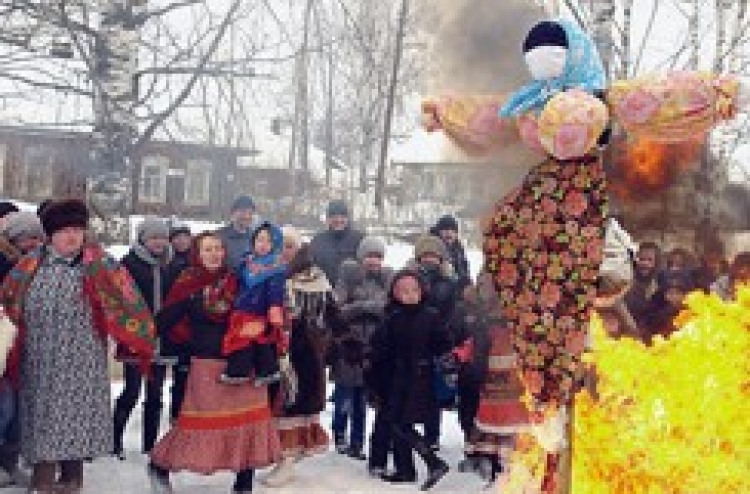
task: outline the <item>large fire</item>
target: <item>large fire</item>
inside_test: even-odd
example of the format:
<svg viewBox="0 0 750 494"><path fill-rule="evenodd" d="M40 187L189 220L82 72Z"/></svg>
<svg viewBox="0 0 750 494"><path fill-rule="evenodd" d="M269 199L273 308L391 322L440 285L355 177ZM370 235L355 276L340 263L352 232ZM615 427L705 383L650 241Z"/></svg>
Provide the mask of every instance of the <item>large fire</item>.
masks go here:
<svg viewBox="0 0 750 494"><path fill-rule="evenodd" d="M677 143L668 143L651 141L641 138L633 139L617 143L613 148L613 161L614 168L610 182L610 189L616 198L624 200L635 200L665 189L674 184L677 178L683 173L697 166L703 145L702 141L696 140Z"/></svg>
<svg viewBox="0 0 750 494"><path fill-rule="evenodd" d="M748 477L750 468L750 288L741 287L737 302L725 303L715 297L693 292L687 299L687 308L678 318L681 330L668 339L657 339L651 347L627 338L615 340L607 337L599 320L593 322L594 350L589 356L598 373L597 400L584 391L577 396L574 415L572 494L723 494L749 492ZM540 492L529 487L538 483L543 471L543 452L530 436L526 436L518 449L502 492L511 494ZM518 462L525 463L525 468L517 468Z"/></svg>

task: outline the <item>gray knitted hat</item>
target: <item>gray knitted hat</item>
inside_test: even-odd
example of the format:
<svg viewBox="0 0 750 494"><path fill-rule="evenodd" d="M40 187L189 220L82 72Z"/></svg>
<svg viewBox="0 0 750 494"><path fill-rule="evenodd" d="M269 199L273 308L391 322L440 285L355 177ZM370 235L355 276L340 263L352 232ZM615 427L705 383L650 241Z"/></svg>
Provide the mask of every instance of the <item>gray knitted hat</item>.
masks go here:
<svg viewBox="0 0 750 494"><path fill-rule="evenodd" d="M384 258L386 248L384 243L381 239L374 237L365 237L360 243L357 252L357 259L362 260L370 254L376 254Z"/></svg>
<svg viewBox="0 0 750 494"><path fill-rule="evenodd" d="M8 239L13 241L23 236L45 238L44 230L40 219L34 212L22 211L9 214L7 226L5 232Z"/></svg>
<svg viewBox="0 0 750 494"><path fill-rule="evenodd" d="M145 217L138 227L137 232L138 240L143 241L149 238L169 238L170 232L169 224L164 219L151 216L149 217Z"/></svg>

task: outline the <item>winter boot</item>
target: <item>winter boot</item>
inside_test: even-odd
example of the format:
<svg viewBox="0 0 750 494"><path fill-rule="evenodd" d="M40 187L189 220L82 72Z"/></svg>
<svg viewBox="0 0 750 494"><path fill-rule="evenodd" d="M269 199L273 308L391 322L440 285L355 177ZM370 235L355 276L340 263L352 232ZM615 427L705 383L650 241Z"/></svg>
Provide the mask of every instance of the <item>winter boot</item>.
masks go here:
<svg viewBox="0 0 750 494"><path fill-rule="evenodd" d="M237 473L234 485L232 490L232 494L250 494L253 492L254 472L253 470L245 470Z"/></svg>
<svg viewBox="0 0 750 494"><path fill-rule="evenodd" d="M345 438L345 437L337 435L334 439L335 446L336 452L343 455L347 455L349 451L349 447Z"/></svg>
<svg viewBox="0 0 750 494"><path fill-rule="evenodd" d="M383 474L380 478L384 481L394 484L411 484L415 483L417 479L416 475L400 473L401 472L395 472Z"/></svg>
<svg viewBox="0 0 750 494"><path fill-rule="evenodd" d="M50 494L56 492L56 484L57 464L52 462L41 462L33 465L32 474L29 490L30 492L37 493Z"/></svg>
<svg viewBox="0 0 750 494"><path fill-rule="evenodd" d="M438 458L436 463L428 466L428 473L427 478L421 486L419 490L426 491L433 487L448 473L449 469L448 465L443 461Z"/></svg>
<svg viewBox="0 0 750 494"><path fill-rule="evenodd" d="M349 446L346 454L350 457L357 460L363 461L367 459L367 455L363 451L363 446L358 444L353 444Z"/></svg>
<svg viewBox="0 0 750 494"><path fill-rule="evenodd" d="M170 481L168 471L150 462L147 468L148 476L151 486L152 494L173 494L173 490Z"/></svg>
<svg viewBox="0 0 750 494"><path fill-rule="evenodd" d="M83 480L84 468L83 461L77 460L67 460L60 463L60 475L58 479L58 485L61 493L68 494L77 494L81 492L83 487Z"/></svg>
<svg viewBox="0 0 750 494"><path fill-rule="evenodd" d="M294 467L295 461L294 457L288 457L277 463L269 474L261 480L262 484L268 487L281 487L293 481L295 476L294 471Z"/></svg>

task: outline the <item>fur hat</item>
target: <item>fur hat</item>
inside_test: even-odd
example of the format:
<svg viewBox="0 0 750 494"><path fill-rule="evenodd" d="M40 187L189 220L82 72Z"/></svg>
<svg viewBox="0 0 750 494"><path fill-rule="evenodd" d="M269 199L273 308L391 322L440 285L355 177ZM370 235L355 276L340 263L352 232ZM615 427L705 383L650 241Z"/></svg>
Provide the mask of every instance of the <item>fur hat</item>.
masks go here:
<svg viewBox="0 0 750 494"><path fill-rule="evenodd" d="M8 215L8 221L5 232L8 239L14 241L23 236L44 238L45 234L39 217L34 212L16 212Z"/></svg>
<svg viewBox="0 0 750 494"><path fill-rule="evenodd" d="M89 211L86 205L83 201L76 199L67 199L52 202L45 208L40 218L45 232L48 237L61 230L70 227L77 227L87 229L89 221Z"/></svg>
<svg viewBox="0 0 750 494"><path fill-rule="evenodd" d="M168 224L164 219L152 216L146 216L137 228L137 235L138 241L142 242L149 238L170 238L170 229Z"/></svg>
<svg viewBox="0 0 750 494"><path fill-rule="evenodd" d="M360 243L357 252L357 257L360 261L369 255L376 254L381 257L385 257L385 250L386 248L384 242L378 238L374 237L365 237Z"/></svg>
<svg viewBox="0 0 750 494"><path fill-rule="evenodd" d="M415 257L418 260L426 254L435 254L444 260L448 257L444 242L440 238L433 235L424 235L417 239L414 247Z"/></svg>

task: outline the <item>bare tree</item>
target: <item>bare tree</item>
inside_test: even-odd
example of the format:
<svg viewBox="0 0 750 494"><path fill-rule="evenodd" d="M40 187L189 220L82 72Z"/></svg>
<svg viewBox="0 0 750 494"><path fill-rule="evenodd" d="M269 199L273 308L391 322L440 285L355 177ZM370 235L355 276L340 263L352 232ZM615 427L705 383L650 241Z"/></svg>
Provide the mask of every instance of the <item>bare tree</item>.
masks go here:
<svg viewBox="0 0 750 494"><path fill-rule="evenodd" d="M69 107L71 96L76 98L75 107L83 109L75 114L56 118L55 124L91 129L95 144L95 160L99 171L90 181L91 197L108 199L94 204L104 216L130 211L132 169L129 165L131 157L159 131L169 136L168 122L193 94L200 80L218 79L239 74L256 76L249 61L229 64L215 57L229 28L252 11L242 0L211 2L203 0L117 0L104 2L92 0L3 0L0 4L0 25L4 34L0 37L0 82L15 88L24 102L34 101L34 95ZM50 124L42 119L39 124Z"/></svg>

